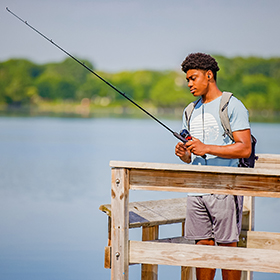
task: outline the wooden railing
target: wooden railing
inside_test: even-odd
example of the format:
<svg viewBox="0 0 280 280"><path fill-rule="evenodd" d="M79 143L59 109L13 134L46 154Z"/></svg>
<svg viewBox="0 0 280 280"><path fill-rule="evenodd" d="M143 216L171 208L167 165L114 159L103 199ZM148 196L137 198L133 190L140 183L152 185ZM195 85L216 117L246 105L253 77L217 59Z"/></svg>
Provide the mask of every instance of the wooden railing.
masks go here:
<svg viewBox="0 0 280 280"><path fill-rule="evenodd" d="M99 208L109 215L109 241L105 251L105 267L111 267L111 279L117 280L122 279L129 279L129 264L142 263L142 279L157 279L157 265L173 265L182 267L182 274L181 279L195 279L194 270L190 267L203 267L280 273L280 233L254 232L254 196L270 197L280 197L280 155L260 155L255 169L206 166L194 166L182 164L167 164L111 161L112 173L111 205L103 205ZM216 246L204 246L182 243L183 238L158 240L158 227L162 224L184 222L185 213L180 214L176 205L180 207L185 203L184 199L173 200L158 202L147 202L129 203L129 189L138 190L169 191L182 192L195 192L242 195L246 196L243 214L243 222L241 240L239 245L244 247L231 248ZM142 227L142 241L135 241L129 240L129 227ZM252 279L252 272L243 274L243 279ZM144 240L155 240L148 242Z"/></svg>

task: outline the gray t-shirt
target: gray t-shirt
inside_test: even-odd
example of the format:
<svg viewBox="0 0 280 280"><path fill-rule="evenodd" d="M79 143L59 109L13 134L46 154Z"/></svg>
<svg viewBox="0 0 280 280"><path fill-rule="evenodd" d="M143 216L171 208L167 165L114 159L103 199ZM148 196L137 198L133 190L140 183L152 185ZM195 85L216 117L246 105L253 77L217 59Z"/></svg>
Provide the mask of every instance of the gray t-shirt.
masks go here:
<svg viewBox="0 0 280 280"><path fill-rule="evenodd" d="M203 104L201 99L196 105L192 113L190 120L190 133L193 137L197 138L202 142L206 144L219 145L227 145L232 144L232 140L226 135L224 135L224 130L221 124L219 113L219 109L221 97L219 97L208 103ZM240 100L232 96L228 106L228 114L232 131L232 132L242 130L248 129L250 128L248 111ZM228 166L238 167L238 159L227 159L208 154L207 154L205 159L199 156L192 155L192 164L197 165ZM188 127L184 111L183 118L183 128L188 129Z"/></svg>

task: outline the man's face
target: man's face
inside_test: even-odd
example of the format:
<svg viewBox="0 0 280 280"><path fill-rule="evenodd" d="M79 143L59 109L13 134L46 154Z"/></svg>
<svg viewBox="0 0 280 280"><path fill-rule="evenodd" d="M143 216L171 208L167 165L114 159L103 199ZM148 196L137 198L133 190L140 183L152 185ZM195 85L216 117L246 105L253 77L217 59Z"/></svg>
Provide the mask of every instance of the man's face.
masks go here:
<svg viewBox="0 0 280 280"><path fill-rule="evenodd" d="M186 78L188 82L188 87L190 88L190 92L195 96L201 96L207 93L209 84L209 80L207 76L207 71L203 70L193 69L191 69L187 71Z"/></svg>

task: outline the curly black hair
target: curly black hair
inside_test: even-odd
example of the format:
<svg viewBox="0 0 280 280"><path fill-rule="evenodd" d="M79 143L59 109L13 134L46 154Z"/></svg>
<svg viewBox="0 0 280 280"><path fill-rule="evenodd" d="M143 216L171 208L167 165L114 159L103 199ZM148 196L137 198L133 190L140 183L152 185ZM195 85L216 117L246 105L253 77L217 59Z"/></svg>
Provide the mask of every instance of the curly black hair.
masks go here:
<svg viewBox="0 0 280 280"><path fill-rule="evenodd" d="M216 60L211 56L207 54L203 53L190 53L182 63L181 65L182 69L183 72L187 73L188 70L192 69L207 70L205 71L210 70L213 72L214 78L216 81L217 73L220 69Z"/></svg>

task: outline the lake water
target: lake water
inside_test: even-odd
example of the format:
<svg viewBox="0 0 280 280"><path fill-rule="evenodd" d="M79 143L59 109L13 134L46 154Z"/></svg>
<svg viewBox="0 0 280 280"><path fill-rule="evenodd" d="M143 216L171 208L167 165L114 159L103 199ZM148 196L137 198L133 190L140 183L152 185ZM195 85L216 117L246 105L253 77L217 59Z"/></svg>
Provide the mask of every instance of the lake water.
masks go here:
<svg viewBox="0 0 280 280"><path fill-rule="evenodd" d="M177 141L169 132L150 119L92 119L36 118L10 118L0 117L0 270L0 280L77 280L110 279L110 270L103 269L104 247L107 243L107 217L98 209L101 204L110 203L110 160L175 163L181 163L174 153L174 147ZM280 208L279 199L256 198L256 230L265 231L280 232L280 223L279 218ZM280 124L258 124L252 123L252 131L258 140L257 152L280 154ZM135 192L130 191L130 201L176 197L184 195L176 193ZM180 279L179 267L159 266L159 279ZM180 227L163 226L160 231L160 237L180 234ZM254 273L254 279L280 279L279 274ZM140 279L140 264L130 267L130 279ZM163 121L175 131L180 131L181 121ZM140 230L131 230L131 239L140 238ZM220 279L219 270L216 279Z"/></svg>

